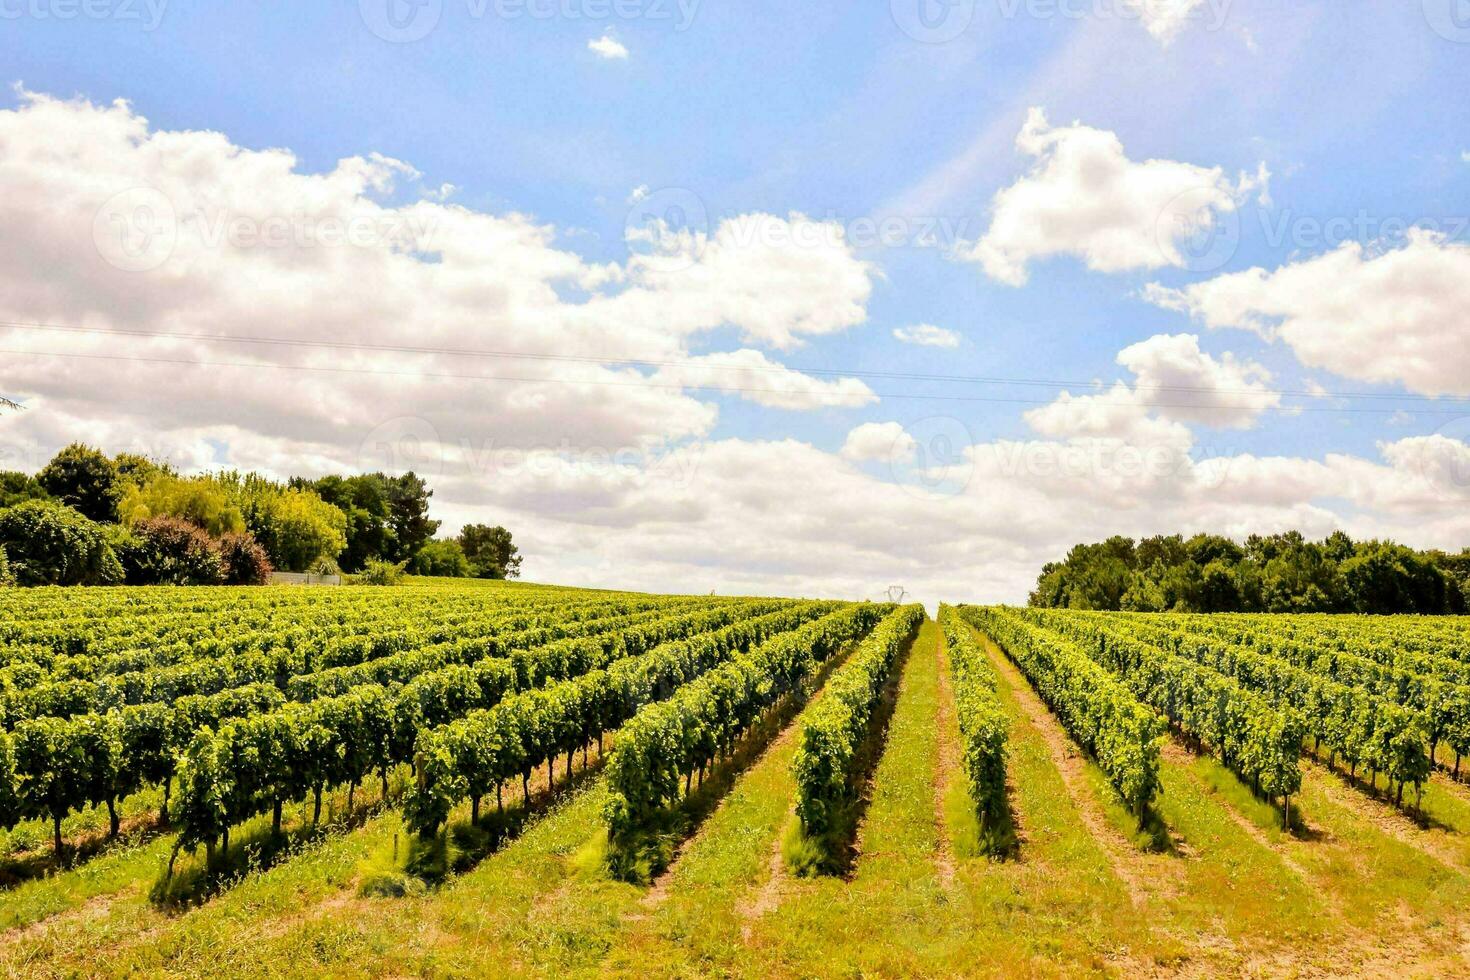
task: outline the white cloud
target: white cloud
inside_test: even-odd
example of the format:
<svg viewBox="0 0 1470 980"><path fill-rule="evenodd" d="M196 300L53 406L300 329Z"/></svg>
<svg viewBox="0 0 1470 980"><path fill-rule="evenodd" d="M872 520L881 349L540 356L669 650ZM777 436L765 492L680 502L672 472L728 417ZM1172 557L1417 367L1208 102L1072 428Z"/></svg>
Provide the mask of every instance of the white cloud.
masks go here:
<svg viewBox="0 0 1470 980"><path fill-rule="evenodd" d="M980 264L991 278L1017 287L1027 282L1029 262L1059 255L1078 255L1092 271L1113 272L1187 266L1186 244L1197 235L1214 229L1253 192L1265 197L1270 176L1263 163L1254 176L1243 173L1231 184L1220 167L1208 168L1170 160L1130 160L1117 134L1077 124L1053 128L1040 108L1032 108L1016 141L1017 149L1036 160L1027 176L994 195L990 228L965 257Z"/></svg>
<svg viewBox="0 0 1470 980"><path fill-rule="evenodd" d="M1148 33L1162 44L1166 46L1173 41L1203 5L1206 0L1125 0L1126 4L1138 12Z"/></svg>
<svg viewBox="0 0 1470 980"><path fill-rule="evenodd" d="M173 338L2 329L6 393L26 399L27 411L0 416L0 467L33 470L72 439L169 457L188 470L228 465L286 474L413 466L434 486L433 512L449 528L484 519L514 528L531 580L654 590L869 597L896 583L927 600L1021 600L1042 566L1077 541L1180 530L1346 530L1427 545L1470 539L1470 510L1459 474L1470 448L1448 435L1386 443L1376 456L1257 457L1197 438L1181 419L1226 425L1225 390L1266 383L1255 366L1201 353L1191 339L1153 338L1119 355L1135 380L1115 391L1083 392L1025 439L954 443L931 434L926 417L856 426L836 453L797 439L713 438L717 407L682 384L774 388L801 408L870 398L854 379L802 377L768 354L862 324L876 270L853 255L835 226L798 216L746 215L680 241L681 270L642 260L593 264L560 244L557 230L523 215L487 213L418 198L411 168L367 153L320 174L302 173L290 152L242 149L220 133L154 131L131 109L30 97L0 118L0 319L179 334ZM102 210L115 193L152 187L179 217L175 244L150 271L125 272L103 260L93 238L99 209L156 230L159 213ZM1140 405L1142 385L1182 380L1205 391L1178 409ZM208 343L188 335L279 337L346 347ZM230 236L233 219L258 229L291 218L275 245ZM372 230L357 244L298 241L297 231ZM470 349L522 356L469 357L351 345ZM650 373L615 358L688 362ZM733 333L752 338L751 349L709 350ZM911 473L921 445L927 470ZM893 458L892 468L853 465ZM951 479L927 481L943 465Z"/></svg>
<svg viewBox="0 0 1470 980"><path fill-rule="evenodd" d="M772 361L759 351L747 349L689 358L677 366L663 367L654 376L655 381L691 388L708 389L732 393L763 406L795 410L826 408L854 408L878 402L878 398L867 385L857 379L843 378L826 381L789 369Z"/></svg>
<svg viewBox="0 0 1470 980"><path fill-rule="evenodd" d="M1056 438L1113 440L1137 446L1155 447L1165 451L1184 451L1194 441L1185 423L1196 423L1219 429L1246 429L1254 425L1262 413L1280 404L1280 395L1267 388L1271 375L1259 365L1241 361L1228 352L1219 360L1201 350L1196 335L1158 335L1122 350L1116 360L1135 375L1133 385L1118 383L1099 394L1074 395L1066 391L1053 402L1025 414L1026 421L1040 434Z"/></svg>
<svg viewBox="0 0 1470 980"><path fill-rule="evenodd" d="M646 184L642 184L632 190L626 200L627 204L635 204L642 201L648 197L650 192L650 187Z"/></svg>
<svg viewBox="0 0 1470 980"><path fill-rule="evenodd" d="M20 107L0 113L0 250L13 259L0 266L0 319L181 335L149 337L7 329L3 341L7 385L37 400L27 419L69 419L90 436L104 417L169 451L208 439L282 460L293 455L338 468L382 464L363 444L380 426L428 427L434 447L571 445L614 448L688 439L711 431L718 408L616 359L687 360L692 338L728 327L763 345L797 347L807 335L837 333L864 321L873 270L820 222L755 214L720 223L690 251L687 268L662 273L638 255L621 265L591 263L559 244L557 230L517 213L493 214L414 195L418 174L406 164L371 154L345 160L326 174L303 173L291 152L240 148L220 133L156 131L124 102L105 106L22 93ZM768 397L789 406L866 403L872 393L848 380L812 382L763 362L790 395ZM781 231L820 230L818 244L750 236L750 225ZM281 337L291 344L210 343L210 336ZM456 357L436 349L495 350L495 357ZM373 350L374 345L406 345L429 352Z"/></svg>
<svg viewBox="0 0 1470 980"><path fill-rule="evenodd" d="M1303 363L1350 378L1379 383L1400 383L1416 393L1470 395L1470 245L1454 242L1436 232L1415 229L1401 248L1372 250L1352 241L1331 252L1281 267L1271 273L1258 267L1174 290L1151 284L1145 295L1157 305L1188 313L1212 328L1246 329L1286 343Z"/></svg>
<svg viewBox="0 0 1470 980"><path fill-rule="evenodd" d="M897 422L866 423L853 428L849 433L839 453L843 458L853 462L887 461L897 464L905 464L914 460L917 446L916 440Z"/></svg>
<svg viewBox="0 0 1470 980"><path fill-rule="evenodd" d="M894 337L903 343L943 348L957 348L961 341L961 335L955 331L929 324L918 324L913 326L896 328L892 332Z"/></svg>
<svg viewBox="0 0 1470 980"><path fill-rule="evenodd" d="M600 37L589 41L587 45L588 49L603 59L612 60L626 60L629 55L628 49L610 34L605 34Z"/></svg>

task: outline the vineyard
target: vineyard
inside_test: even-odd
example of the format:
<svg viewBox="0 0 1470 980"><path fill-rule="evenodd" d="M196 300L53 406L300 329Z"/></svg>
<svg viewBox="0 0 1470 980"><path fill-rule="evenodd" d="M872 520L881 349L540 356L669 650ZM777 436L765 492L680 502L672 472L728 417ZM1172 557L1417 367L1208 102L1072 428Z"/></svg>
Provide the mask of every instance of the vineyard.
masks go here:
<svg viewBox="0 0 1470 980"><path fill-rule="evenodd" d="M1470 626L1455 618L1107 613L941 605L932 620L921 606L787 599L661 596L528 585L415 580L398 588L149 588L0 590L0 961L9 974L580 974L733 975L1467 973L1470 938L1470 783Z"/></svg>

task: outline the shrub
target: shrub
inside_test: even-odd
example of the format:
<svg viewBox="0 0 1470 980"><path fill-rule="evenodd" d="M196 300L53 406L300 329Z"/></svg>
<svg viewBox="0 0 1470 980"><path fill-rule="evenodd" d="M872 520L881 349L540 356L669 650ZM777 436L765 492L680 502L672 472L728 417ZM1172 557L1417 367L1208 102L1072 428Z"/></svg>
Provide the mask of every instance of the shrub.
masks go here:
<svg viewBox="0 0 1470 980"><path fill-rule="evenodd" d="M434 540L427 543L411 560L409 568L413 574L426 576L449 577L469 577L472 573L471 565L458 540Z"/></svg>
<svg viewBox="0 0 1470 980"><path fill-rule="evenodd" d="M223 536L218 543L222 560L224 585L251 586L270 584L273 568L266 552L250 535L242 533Z"/></svg>
<svg viewBox="0 0 1470 980"><path fill-rule="evenodd" d="M117 519L117 507L120 494L118 474L114 463L101 452L75 442L59 452L38 474L37 481L49 494L93 521L112 522Z"/></svg>
<svg viewBox="0 0 1470 980"><path fill-rule="evenodd" d="M123 581L123 570L102 526L88 519L71 508L54 502L28 501L0 512L0 546L5 547L14 580L22 586L57 585L108 585Z"/></svg>
<svg viewBox="0 0 1470 980"><path fill-rule="evenodd" d="M7 555L3 546L0 546L0 586L5 586L13 584L13 579L10 574Z"/></svg>
<svg viewBox="0 0 1470 980"><path fill-rule="evenodd" d="M403 578L406 571L406 562L394 563L378 560L369 560L363 572L354 579L355 584L373 586L392 586L401 584Z"/></svg>
<svg viewBox="0 0 1470 980"><path fill-rule="evenodd" d="M188 522L170 517L155 517L134 525L133 532L143 542L136 559L137 572L142 583L172 585L216 585L225 582L224 564L218 543L200 528Z"/></svg>

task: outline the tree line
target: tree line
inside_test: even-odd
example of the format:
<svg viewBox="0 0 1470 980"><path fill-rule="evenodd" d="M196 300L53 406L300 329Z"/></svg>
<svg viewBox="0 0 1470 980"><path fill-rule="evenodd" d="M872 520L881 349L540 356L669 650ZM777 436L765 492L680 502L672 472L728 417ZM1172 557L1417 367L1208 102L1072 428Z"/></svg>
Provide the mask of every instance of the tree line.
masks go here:
<svg viewBox="0 0 1470 980"><path fill-rule="evenodd" d="M1045 564L1028 604L1038 607L1110 611L1131 611L1410 614L1459 614L1470 611L1470 548L1454 554L1433 550L1421 552L1387 540L1356 541L1339 530L1321 541L1310 541L1298 532L1249 536L1243 544L1226 537L1210 534L1155 536L1136 541L1119 535L1102 542L1074 546L1063 561Z"/></svg>
<svg viewBox="0 0 1470 980"><path fill-rule="evenodd" d="M472 523L454 537L436 537L442 524L428 516L433 491L412 471L396 476L380 473L273 480L260 474L227 471L185 476L166 463L127 453L113 456L79 443L65 447L36 474L0 470L0 585L248 585L268 582L273 571L361 574L365 582L391 582L403 573L451 577L509 578L518 576L522 558L506 528Z"/></svg>

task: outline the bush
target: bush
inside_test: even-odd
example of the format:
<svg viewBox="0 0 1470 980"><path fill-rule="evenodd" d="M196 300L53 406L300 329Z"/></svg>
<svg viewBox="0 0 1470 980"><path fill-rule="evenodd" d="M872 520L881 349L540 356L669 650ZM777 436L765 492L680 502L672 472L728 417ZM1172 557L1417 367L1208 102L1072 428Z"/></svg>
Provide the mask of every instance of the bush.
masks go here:
<svg viewBox="0 0 1470 980"><path fill-rule="evenodd" d="M406 562L394 563L378 560L370 560L361 574L355 577L354 583L359 585L376 586L393 586L401 584L406 571Z"/></svg>
<svg viewBox="0 0 1470 980"><path fill-rule="evenodd" d="M114 463L101 452L75 442L59 452L38 474L37 481L51 496L74 509L90 520L100 522L114 522L117 518L117 507L120 494L118 474Z"/></svg>
<svg viewBox="0 0 1470 980"><path fill-rule="evenodd" d="M471 565L458 540L435 540L427 543L412 559L409 566L410 571L416 575L443 577L469 577L472 573Z"/></svg>
<svg viewBox="0 0 1470 980"><path fill-rule="evenodd" d="M10 574L7 555L3 546L0 546L0 586L13 585L13 579Z"/></svg>
<svg viewBox="0 0 1470 980"><path fill-rule="evenodd" d="M58 585L108 585L120 583L124 577L123 569L110 544L104 528L70 508L53 502L29 501L0 512L0 546L5 548L15 581L22 586Z"/></svg>
<svg viewBox="0 0 1470 980"><path fill-rule="evenodd" d="M255 586L269 584L274 569L265 551L250 535L242 533L223 536L218 543L222 561L224 584L236 586Z"/></svg>
<svg viewBox="0 0 1470 980"><path fill-rule="evenodd" d="M187 585L218 585L225 581L224 565L218 545L206 532L191 523L171 517L155 517L134 525L133 532L142 544L133 560L140 584Z"/></svg>

